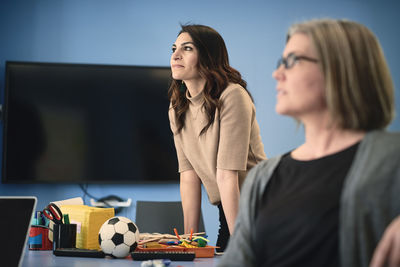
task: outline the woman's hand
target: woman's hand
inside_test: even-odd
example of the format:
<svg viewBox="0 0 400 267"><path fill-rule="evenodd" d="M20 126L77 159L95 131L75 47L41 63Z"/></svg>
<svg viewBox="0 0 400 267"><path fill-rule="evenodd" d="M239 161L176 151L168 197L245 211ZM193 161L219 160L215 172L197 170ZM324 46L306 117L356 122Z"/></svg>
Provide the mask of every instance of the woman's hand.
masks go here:
<svg viewBox="0 0 400 267"><path fill-rule="evenodd" d="M373 257L371 261L370 267L384 267L382 266L396 267L400 266L400 216L399 216L393 220L386 229L384 233L382 238L378 244L374 252Z"/></svg>

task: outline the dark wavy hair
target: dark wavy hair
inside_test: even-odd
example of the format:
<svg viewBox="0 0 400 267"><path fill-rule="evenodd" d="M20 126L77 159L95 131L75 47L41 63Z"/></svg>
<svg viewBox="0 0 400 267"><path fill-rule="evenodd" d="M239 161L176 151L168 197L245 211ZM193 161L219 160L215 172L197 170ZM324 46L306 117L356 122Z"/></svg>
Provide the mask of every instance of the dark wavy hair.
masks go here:
<svg viewBox="0 0 400 267"><path fill-rule="evenodd" d="M207 131L214 121L216 110L221 108L221 103L219 99L221 94L227 87L230 82L240 84L247 92L253 101L253 99L247 89L247 83L242 78L240 73L229 65L229 61L228 54L224 40L219 33L212 28L207 26L194 24L181 25L181 30L178 35L187 32L191 37L194 44L198 51L198 63L197 67L199 71L200 76L206 80L205 86L203 90L204 98L203 108L208 118L208 122L200 132L200 136ZM185 95L180 89L182 81L173 79L168 91L168 95L171 105L175 112L178 133L182 130L185 124L185 115L189 106L189 102Z"/></svg>

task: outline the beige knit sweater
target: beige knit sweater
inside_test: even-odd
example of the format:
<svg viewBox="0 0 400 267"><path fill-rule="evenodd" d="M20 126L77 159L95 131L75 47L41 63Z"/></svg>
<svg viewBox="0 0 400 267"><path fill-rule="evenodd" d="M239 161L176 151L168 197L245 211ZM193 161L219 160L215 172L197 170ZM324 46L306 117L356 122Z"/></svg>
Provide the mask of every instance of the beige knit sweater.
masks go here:
<svg viewBox="0 0 400 267"><path fill-rule="evenodd" d="M216 172L217 168L222 169L239 171L239 185L243 183L248 170L266 158L263 145L261 140L259 127L256 120L254 104L246 91L239 84L229 84L220 97L222 104L221 110L216 112L214 122L203 135L200 136L200 132L207 123L207 118L202 107L203 101L203 92L190 98L187 91L186 97L190 102L185 119L185 125L181 132L177 134L177 129L174 110L170 107L169 114L171 129L174 135L175 145L177 152L179 167L179 172L193 169L201 180L207 192L210 203L215 205L220 203L220 195L216 181Z"/></svg>

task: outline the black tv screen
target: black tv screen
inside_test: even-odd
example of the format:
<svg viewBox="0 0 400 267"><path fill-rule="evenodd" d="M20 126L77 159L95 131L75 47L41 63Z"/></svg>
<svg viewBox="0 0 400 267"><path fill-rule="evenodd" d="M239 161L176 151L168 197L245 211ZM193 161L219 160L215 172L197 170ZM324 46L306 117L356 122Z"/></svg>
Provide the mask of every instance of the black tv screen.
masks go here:
<svg viewBox="0 0 400 267"><path fill-rule="evenodd" d="M169 103L167 92L171 77L171 73L169 67L156 67L80 64L39 63L31 62L11 62L6 62L5 95L3 118L4 123L2 179L2 183L143 183L178 182L177 161L172 134L169 127L168 112Z"/></svg>

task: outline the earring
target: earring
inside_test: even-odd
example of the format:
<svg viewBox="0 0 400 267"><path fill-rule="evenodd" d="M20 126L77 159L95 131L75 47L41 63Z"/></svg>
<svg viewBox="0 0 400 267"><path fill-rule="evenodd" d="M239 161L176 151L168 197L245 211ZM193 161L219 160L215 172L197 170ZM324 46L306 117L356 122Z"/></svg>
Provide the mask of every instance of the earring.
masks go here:
<svg viewBox="0 0 400 267"><path fill-rule="evenodd" d="M184 82L182 80L181 86L180 84L180 89L179 89L181 93L184 93L185 92L187 88Z"/></svg>

